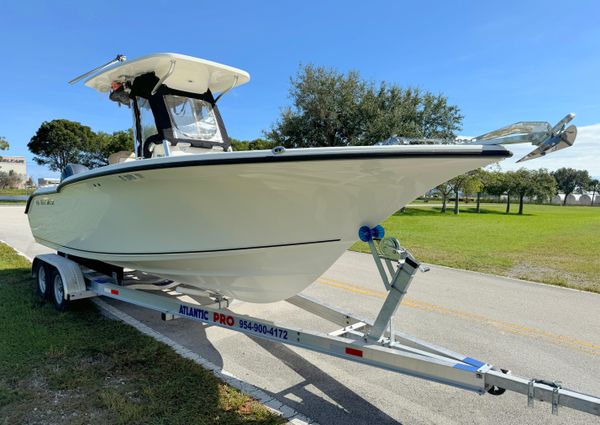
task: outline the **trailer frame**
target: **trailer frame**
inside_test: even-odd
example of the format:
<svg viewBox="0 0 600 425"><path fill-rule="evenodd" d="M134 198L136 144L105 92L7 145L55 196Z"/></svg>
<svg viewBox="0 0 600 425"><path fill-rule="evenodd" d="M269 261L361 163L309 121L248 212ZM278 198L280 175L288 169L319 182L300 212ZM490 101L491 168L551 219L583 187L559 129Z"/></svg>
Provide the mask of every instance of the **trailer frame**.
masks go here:
<svg viewBox="0 0 600 425"><path fill-rule="evenodd" d="M504 369L430 343L393 329L392 319L418 270L427 271L395 238L384 238L384 229L380 226L371 229L363 225L358 233L361 239L369 244L371 252L388 294L374 321L362 318L302 294L291 297L287 302L341 327L337 330L327 333L302 329L255 317L236 313L229 309L231 299L212 292L187 287L177 282L157 280L131 282L126 274L113 272L111 276L90 268L90 263L61 253L38 255L33 261L32 272L35 277L42 266L51 277L50 284L63 285L62 291L48 291L50 297L64 296L62 300L54 299L55 304L63 309L65 304L79 299L100 296L118 300L160 312L164 320L182 318L243 333L247 335L303 348L337 357L483 394L501 395L507 390L527 396L527 405L532 407L535 399L551 403L553 414L558 414L559 405L600 416L600 398L563 388L557 381L521 378Z"/></svg>

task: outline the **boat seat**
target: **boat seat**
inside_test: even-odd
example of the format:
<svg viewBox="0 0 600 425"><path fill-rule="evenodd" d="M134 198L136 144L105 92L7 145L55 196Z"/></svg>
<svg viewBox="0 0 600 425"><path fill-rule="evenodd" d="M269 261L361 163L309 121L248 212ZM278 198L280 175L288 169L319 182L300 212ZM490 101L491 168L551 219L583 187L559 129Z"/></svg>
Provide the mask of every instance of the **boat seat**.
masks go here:
<svg viewBox="0 0 600 425"><path fill-rule="evenodd" d="M71 176L77 174L88 171L90 169L89 168L81 164L67 164L63 171L61 173L61 181L62 181Z"/></svg>
<svg viewBox="0 0 600 425"><path fill-rule="evenodd" d="M110 155L108 158L108 164L115 164L135 160L135 156L133 152L129 151L120 151Z"/></svg>
<svg viewBox="0 0 600 425"><path fill-rule="evenodd" d="M163 145L161 144L156 144L158 145L154 145L154 147L152 151L152 158L163 157L165 156L164 151ZM172 146L170 144L169 149L171 156L178 156L188 155L190 154L181 149L176 145Z"/></svg>

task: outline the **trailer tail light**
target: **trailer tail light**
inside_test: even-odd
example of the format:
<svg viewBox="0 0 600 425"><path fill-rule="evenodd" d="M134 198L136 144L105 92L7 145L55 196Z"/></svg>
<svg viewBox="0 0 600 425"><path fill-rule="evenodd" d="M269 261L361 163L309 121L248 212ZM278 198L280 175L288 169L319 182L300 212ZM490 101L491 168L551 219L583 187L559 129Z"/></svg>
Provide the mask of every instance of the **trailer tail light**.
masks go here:
<svg viewBox="0 0 600 425"><path fill-rule="evenodd" d="M356 349L348 347L345 348L345 353L349 355L351 355L359 357L363 357L363 351L361 350Z"/></svg>

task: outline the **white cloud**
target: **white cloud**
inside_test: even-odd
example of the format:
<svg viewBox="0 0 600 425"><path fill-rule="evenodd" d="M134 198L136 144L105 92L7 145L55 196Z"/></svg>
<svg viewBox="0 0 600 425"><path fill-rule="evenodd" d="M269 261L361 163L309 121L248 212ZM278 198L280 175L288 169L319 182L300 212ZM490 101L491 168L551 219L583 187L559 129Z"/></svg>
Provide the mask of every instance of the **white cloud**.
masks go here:
<svg viewBox="0 0 600 425"><path fill-rule="evenodd" d="M572 147L556 152L547 155L547 156L516 164L516 161L534 149L535 147L531 145L505 145L509 150L513 152L513 156L499 163L502 170L515 170L521 168L535 169L544 168L552 171L562 167L567 167L579 169L586 169L593 177L600 177L600 124L578 127L578 134L575 143Z"/></svg>

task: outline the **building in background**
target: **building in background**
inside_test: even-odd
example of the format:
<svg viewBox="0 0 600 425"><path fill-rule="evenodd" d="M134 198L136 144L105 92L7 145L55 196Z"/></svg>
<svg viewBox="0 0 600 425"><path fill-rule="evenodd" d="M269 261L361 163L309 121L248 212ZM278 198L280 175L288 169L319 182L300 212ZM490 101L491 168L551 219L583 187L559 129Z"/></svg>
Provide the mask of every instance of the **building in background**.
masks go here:
<svg viewBox="0 0 600 425"><path fill-rule="evenodd" d="M52 178L46 177L48 178L38 178L38 187L43 187L51 185L59 184L60 183L60 179L58 178Z"/></svg>
<svg viewBox="0 0 600 425"><path fill-rule="evenodd" d="M26 184L27 180L26 159L22 156L8 156L0 155L0 172L8 172L12 171L16 174L20 174L22 178L18 186L20 188L24 188Z"/></svg>

